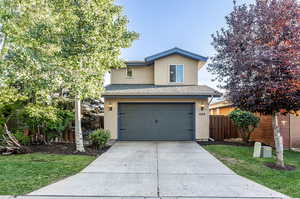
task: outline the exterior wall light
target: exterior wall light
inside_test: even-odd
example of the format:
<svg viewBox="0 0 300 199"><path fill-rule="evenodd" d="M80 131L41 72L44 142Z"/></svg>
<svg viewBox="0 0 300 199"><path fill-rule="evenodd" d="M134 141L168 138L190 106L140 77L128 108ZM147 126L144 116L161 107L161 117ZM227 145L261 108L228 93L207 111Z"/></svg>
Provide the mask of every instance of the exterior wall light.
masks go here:
<svg viewBox="0 0 300 199"><path fill-rule="evenodd" d="M200 104L200 110L203 111L204 111L205 105L204 104Z"/></svg>
<svg viewBox="0 0 300 199"><path fill-rule="evenodd" d="M108 110L111 111L113 110L113 106L110 102L108 105Z"/></svg>

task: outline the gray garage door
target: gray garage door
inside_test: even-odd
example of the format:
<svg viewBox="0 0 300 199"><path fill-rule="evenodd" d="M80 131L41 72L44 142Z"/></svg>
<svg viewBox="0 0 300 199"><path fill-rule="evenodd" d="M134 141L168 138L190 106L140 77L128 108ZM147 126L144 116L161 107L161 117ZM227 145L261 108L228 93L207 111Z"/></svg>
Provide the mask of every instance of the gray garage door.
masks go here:
<svg viewBox="0 0 300 199"><path fill-rule="evenodd" d="M118 131L120 140L194 140L195 129L194 128L194 103L176 103L172 104L160 103L120 103L118 113Z"/></svg>

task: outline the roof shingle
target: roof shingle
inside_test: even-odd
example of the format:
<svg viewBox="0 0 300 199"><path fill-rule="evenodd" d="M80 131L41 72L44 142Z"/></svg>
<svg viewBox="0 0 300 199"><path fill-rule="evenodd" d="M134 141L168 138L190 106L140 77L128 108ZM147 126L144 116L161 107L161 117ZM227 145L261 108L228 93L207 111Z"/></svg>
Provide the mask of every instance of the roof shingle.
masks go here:
<svg viewBox="0 0 300 199"><path fill-rule="evenodd" d="M153 95L162 96L211 96L218 97L222 95L222 94L215 90L207 86L203 85L174 85L167 86L169 85L163 86L156 85L134 84L112 84L105 87L106 91L103 94L103 96L121 96L125 95L140 96L149 96Z"/></svg>

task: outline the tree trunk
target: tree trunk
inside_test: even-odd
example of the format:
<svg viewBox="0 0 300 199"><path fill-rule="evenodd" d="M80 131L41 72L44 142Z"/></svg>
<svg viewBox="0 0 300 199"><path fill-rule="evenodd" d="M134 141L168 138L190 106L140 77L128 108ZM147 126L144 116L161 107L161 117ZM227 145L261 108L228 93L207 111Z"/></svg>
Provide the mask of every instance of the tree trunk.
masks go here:
<svg viewBox="0 0 300 199"><path fill-rule="evenodd" d="M21 145L15 137L8 129L7 125L5 123L4 125L4 133L2 136L6 144L3 145L5 146L0 146L0 154L4 154L8 155L11 154L26 153L30 152L30 149L26 147Z"/></svg>
<svg viewBox="0 0 300 199"><path fill-rule="evenodd" d="M79 96L75 97L75 134L76 150L80 152L85 152L84 146L83 143L83 138L81 126L81 104Z"/></svg>
<svg viewBox="0 0 300 199"><path fill-rule="evenodd" d="M272 120L274 135L275 146L276 152L276 165L283 168L285 167L284 163L283 150L283 139L280 133L280 129L278 123L278 117L277 113L276 113L272 115Z"/></svg>
<svg viewBox="0 0 300 199"><path fill-rule="evenodd" d="M244 131L246 130L240 130L240 137L242 138L243 142L248 143L249 141L249 135L248 137L247 132Z"/></svg>
<svg viewBox="0 0 300 199"><path fill-rule="evenodd" d="M238 132L243 141L243 142L248 143L249 143L249 142L251 131L248 130L250 129L238 129Z"/></svg>

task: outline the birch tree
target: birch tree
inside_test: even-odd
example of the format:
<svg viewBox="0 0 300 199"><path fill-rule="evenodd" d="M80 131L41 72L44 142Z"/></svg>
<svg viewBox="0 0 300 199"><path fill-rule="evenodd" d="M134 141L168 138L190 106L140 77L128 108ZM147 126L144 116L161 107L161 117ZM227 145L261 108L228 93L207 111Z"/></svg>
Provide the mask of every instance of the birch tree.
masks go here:
<svg viewBox="0 0 300 199"><path fill-rule="evenodd" d="M224 89L228 90L228 98L240 109L272 116L273 120L274 137L276 152L277 166L284 168L283 149L283 144L278 123L278 115L280 112L285 113L293 113L300 109L300 88L299 86L300 78L300 6L298 0L256 0L256 4L244 5L234 5L234 10L226 17L227 27L222 29L213 35L213 45L217 52L208 68L216 75L216 79L220 81Z"/></svg>
<svg viewBox="0 0 300 199"><path fill-rule="evenodd" d="M59 65L63 70L62 78L64 83L64 87L75 97L76 118L75 123L76 147L78 151L84 151L82 139L81 124L80 102L82 98L90 97L99 98L103 87L103 81L104 75L110 68L114 68L124 66L124 64L119 58L121 48L129 47L133 40L137 38L137 34L133 32L128 31L126 26L129 21L122 14L122 8L113 4L112 0L58 0L53 4L54 8L54 14L57 18L57 26L60 30L58 34L60 50L58 54L60 61Z"/></svg>

